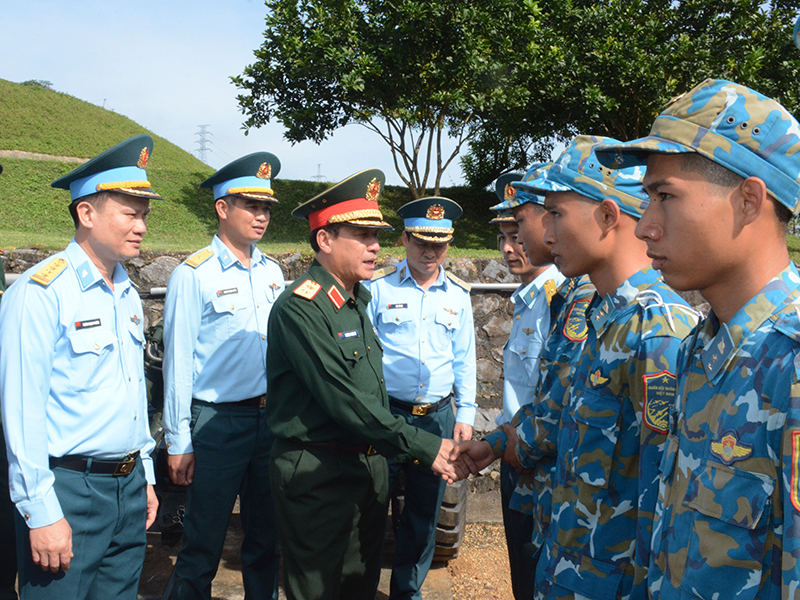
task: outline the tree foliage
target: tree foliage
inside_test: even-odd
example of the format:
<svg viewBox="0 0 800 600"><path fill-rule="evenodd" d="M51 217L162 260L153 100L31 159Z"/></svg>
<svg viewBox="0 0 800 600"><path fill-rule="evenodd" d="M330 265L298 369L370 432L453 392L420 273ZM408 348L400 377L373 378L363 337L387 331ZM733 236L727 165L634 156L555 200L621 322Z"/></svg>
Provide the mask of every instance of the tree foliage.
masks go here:
<svg viewBox="0 0 800 600"><path fill-rule="evenodd" d="M437 194L443 171L488 120L498 121L502 115L531 102L526 84L529 65L518 59L518 48L526 46L539 7L535 1L435 0L267 0L265 41L256 52L257 61L232 80L245 92L237 98L246 117L245 128L258 127L274 118L286 126L286 138L294 142L304 140L322 141L338 128L353 122L371 129L390 146L397 172L416 197L424 195L430 179ZM445 151L454 142L454 150Z"/></svg>
<svg viewBox="0 0 800 600"><path fill-rule="evenodd" d="M542 4L538 19L541 26L532 31L527 60L535 67L530 71L529 88L534 92L531 102L513 120L503 119L486 123L479 137L472 141L470 153L461 160L468 181L482 186L509 168L523 168L558 142L584 132L627 140L646 135L655 118L671 98L685 92L707 78L724 78L749 86L777 100L796 115L800 109L797 81L800 68L800 53L793 43L792 32L800 1L722 0L549 0ZM543 110L551 112L552 137L544 140L538 137ZM504 145L516 150L503 155Z"/></svg>

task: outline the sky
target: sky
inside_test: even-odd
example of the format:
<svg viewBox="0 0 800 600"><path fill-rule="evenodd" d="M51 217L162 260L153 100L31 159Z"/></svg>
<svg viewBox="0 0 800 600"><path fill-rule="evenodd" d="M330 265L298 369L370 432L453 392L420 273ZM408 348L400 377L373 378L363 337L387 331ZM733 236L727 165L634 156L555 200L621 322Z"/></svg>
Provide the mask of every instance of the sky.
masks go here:
<svg viewBox="0 0 800 600"><path fill-rule="evenodd" d="M236 100L238 90L228 79L256 61L253 52L261 46L264 38L266 8L262 0L5 0L0 15L2 22L0 41L0 78L19 83L28 80L49 80L54 89L123 115L198 157L200 124L208 126L207 163L216 169L239 157L255 151L268 151L278 156L282 165L278 178L311 180L320 174L323 181L337 181L366 168L379 168L385 172L388 184L403 185L394 168L390 150L380 137L360 125L348 125L319 145L309 141L292 145L283 138L284 127L274 122L245 135L241 128L244 119ZM444 174L442 186L464 184L457 159Z"/></svg>

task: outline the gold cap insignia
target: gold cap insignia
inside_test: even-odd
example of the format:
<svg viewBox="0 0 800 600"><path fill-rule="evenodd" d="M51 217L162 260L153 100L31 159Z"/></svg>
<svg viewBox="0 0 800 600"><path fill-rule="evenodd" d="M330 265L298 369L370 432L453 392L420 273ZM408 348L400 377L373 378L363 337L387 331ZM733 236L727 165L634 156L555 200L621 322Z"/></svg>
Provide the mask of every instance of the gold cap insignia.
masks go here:
<svg viewBox="0 0 800 600"><path fill-rule="evenodd" d="M146 147L141 150L139 158L137 164L138 167L142 169L146 169L148 165L149 157L149 151L147 147Z"/></svg>
<svg viewBox="0 0 800 600"><path fill-rule="evenodd" d="M255 176L262 179L267 179L267 180L271 179L271 165L268 163L262 163L259 168Z"/></svg>
<svg viewBox="0 0 800 600"><path fill-rule="evenodd" d="M373 178L369 183L366 190L365 199L370 202L374 202L377 201L381 188L381 183L377 178Z"/></svg>
<svg viewBox="0 0 800 600"><path fill-rule="evenodd" d="M516 194L516 189L509 184L506 184L504 192L504 200L508 201L514 198Z"/></svg>
<svg viewBox="0 0 800 600"><path fill-rule="evenodd" d="M426 218L430 220L440 220L444 218L445 209L440 205L436 204L429 207L426 213Z"/></svg>

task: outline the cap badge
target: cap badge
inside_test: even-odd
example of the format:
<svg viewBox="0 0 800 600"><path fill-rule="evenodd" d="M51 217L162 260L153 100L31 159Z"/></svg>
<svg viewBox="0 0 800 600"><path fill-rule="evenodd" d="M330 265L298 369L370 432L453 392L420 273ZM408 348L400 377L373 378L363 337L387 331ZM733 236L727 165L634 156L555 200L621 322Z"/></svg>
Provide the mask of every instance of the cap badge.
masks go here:
<svg viewBox="0 0 800 600"><path fill-rule="evenodd" d="M256 178L267 179L267 180L271 179L271 165L268 163L262 163L259 168L256 174Z"/></svg>
<svg viewBox="0 0 800 600"><path fill-rule="evenodd" d="M149 151L147 147L145 147L141 150L137 165L141 169L146 169L148 164L149 158Z"/></svg>
<svg viewBox="0 0 800 600"><path fill-rule="evenodd" d="M376 202L380 193L381 186L380 182L377 178L373 178L369 183L366 190L365 199L370 202Z"/></svg>
<svg viewBox="0 0 800 600"><path fill-rule="evenodd" d="M514 198L516 194L516 191L514 187L513 187L509 184L508 183L505 187L504 194L504 200L508 201Z"/></svg>
<svg viewBox="0 0 800 600"><path fill-rule="evenodd" d="M440 220L444 218L445 209L440 205L436 204L428 207L426 214L426 218L430 220Z"/></svg>

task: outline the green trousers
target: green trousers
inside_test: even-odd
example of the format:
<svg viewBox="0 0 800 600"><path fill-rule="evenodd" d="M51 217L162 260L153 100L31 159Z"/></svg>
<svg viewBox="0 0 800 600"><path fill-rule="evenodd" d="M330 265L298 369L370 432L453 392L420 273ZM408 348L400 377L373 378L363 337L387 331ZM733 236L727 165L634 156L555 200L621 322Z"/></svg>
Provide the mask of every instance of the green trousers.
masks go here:
<svg viewBox="0 0 800 600"><path fill-rule="evenodd" d="M381 550L388 508L388 473L386 460L378 455L369 456L304 446L285 440L276 440L273 446L270 470L270 479L284 563L285 590L288 600L374 600L380 573Z"/></svg>

